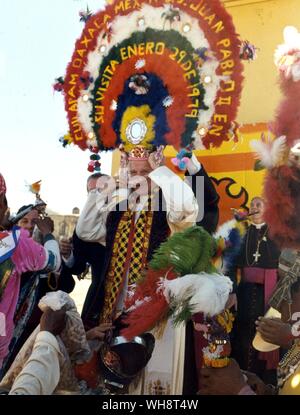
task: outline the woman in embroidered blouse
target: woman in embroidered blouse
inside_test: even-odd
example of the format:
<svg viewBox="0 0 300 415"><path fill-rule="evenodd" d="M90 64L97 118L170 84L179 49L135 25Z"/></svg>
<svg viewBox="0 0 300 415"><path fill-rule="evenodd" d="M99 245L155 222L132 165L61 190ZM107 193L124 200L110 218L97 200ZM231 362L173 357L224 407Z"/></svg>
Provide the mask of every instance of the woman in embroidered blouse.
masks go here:
<svg viewBox="0 0 300 415"><path fill-rule="evenodd" d="M18 299L20 283L20 275L25 272L43 270L46 272L59 270L61 262L58 244L51 233L53 231L52 226L52 221L47 218L38 220L37 224L45 239L44 247L31 239L29 235L28 231L14 227L10 228L8 220L9 213L6 195L6 185L3 177L0 173L0 224L1 228L0 235L0 314L1 318L0 355L0 375L3 361L7 354L10 341L12 336L14 325L13 321L16 305Z"/></svg>

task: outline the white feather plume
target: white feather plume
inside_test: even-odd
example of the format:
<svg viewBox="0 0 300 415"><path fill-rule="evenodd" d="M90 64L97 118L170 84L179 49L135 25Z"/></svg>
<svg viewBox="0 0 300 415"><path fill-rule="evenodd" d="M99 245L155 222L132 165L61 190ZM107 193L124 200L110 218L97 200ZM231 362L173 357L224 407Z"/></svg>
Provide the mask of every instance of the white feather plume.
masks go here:
<svg viewBox="0 0 300 415"><path fill-rule="evenodd" d="M172 280L165 279L163 282L163 293L168 303L173 304L182 304L188 302L192 314L199 312L212 316L216 315L224 310L227 301L232 288L232 282L229 278L217 273L209 274L203 272L198 274L191 274ZM175 314L179 313L182 310L176 310Z"/></svg>
<svg viewBox="0 0 300 415"><path fill-rule="evenodd" d="M286 136L281 136L272 141L254 140L250 141L250 145L257 155L263 166L269 169L278 166L283 158L283 156L286 151Z"/></svg>
<svg viewBox="0 0 300 415"><path fill-rule="evenodd" d="M215 234L214 233L214 238L217 239L222 238L226 240L228 239L230 233L235 226L236 228L237 223L236 219L232 219L228 221L227 221L220 226L218 228Z"/></svg>

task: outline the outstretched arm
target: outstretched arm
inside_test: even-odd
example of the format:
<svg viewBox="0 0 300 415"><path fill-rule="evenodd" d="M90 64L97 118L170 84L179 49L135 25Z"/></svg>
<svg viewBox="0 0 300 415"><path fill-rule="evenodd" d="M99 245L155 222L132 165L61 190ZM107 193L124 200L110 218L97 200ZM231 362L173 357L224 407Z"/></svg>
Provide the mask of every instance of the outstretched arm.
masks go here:
<svg viewBox="0 0 300 415"><path fill-rule="evenodd" d="M103 187L95 189L90 192L86 203L79 218L76 228L76 233L78 237L84 241L91 242L97 242L105 244L106 234L106 222L109 212L115 208L117 204L128 197L128 193L127 189L116 189L115 180L111 177L101 177Z"/></svg>
<svg viewBox="0 0 300 415"><path fill-rule="evenodd" d="M166 201L167 217L172 233L185 229L195 224L198 213L198 203L190 186L168 168L164 166L161 166L152 171L149 175L150 179L161 188L164 197Z"/></svg>

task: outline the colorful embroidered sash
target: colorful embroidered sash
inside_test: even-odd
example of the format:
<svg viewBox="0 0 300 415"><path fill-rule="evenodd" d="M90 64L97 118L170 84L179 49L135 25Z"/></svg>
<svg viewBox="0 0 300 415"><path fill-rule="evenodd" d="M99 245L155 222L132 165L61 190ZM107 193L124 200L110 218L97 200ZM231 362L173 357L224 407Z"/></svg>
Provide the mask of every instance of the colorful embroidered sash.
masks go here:
<svg viewBox="0 0 300 415"><path fill-rule="evenodd" d="M127 210L123 215L119 223L113 245L113 250L108 273L106 277L105 289L104 306L100 318L100 322L112 321L116 305L123 288L127 272L128 272L128 285L134 284L141 276L141 272L145 267L149 245L150 234L153 218L153 211L142 211L136 223L135 222L135 212Z"/></svg>

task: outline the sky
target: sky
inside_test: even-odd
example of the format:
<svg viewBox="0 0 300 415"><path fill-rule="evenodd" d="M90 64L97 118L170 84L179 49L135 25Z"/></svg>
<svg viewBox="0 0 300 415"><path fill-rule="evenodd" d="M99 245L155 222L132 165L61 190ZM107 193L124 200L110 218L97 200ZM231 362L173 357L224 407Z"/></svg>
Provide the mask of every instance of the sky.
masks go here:
<svg viewBox="0 0 300 415"><path fill-rule="evenodd" d="M89 174L87 168L90 152L80 150L76 145L63 148L58 139L68 131L63 95L53 91L52 86L56 77L64 76L67 65L71 58L76 41L83 29L85 23L79 22L79 11L85 9L87 4L92 13L104 8L104 0L15 0L0 0L1 20L0 36L0 171L5 178L7 185L7 196L9 205L13 213L22 205L34 202L35 196L30 193L26 184L42 180L41 196L51 210L63 214L70 214L75 206L82 208L86 198L86 180ZM106 153L102 158L102 172L110 174L111 165L111 153Z"/></svg>

